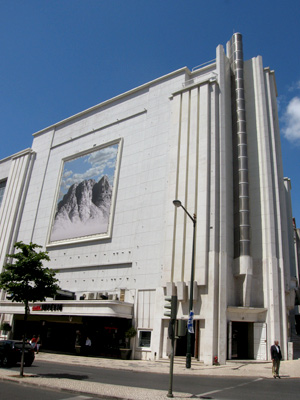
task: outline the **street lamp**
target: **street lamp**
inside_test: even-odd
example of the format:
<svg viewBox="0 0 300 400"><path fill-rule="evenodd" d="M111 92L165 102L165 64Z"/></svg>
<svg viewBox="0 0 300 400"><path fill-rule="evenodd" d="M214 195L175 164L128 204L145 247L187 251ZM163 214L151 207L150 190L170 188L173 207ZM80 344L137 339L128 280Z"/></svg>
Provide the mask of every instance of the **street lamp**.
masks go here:
<svg viewBox="0 0 300 400"><path fill-rule="evenodd" d="M193 311L192 313L193 307L193 297L194 277L194 270L195 266L194 263L195 247L195 243L196 235L195 237L196 219L196 214L192 214L194 215L192 217L182 204L180 200L174 200L173 202L174 206L178 208L181 207L193 222L193 242L192 253L191 274L190 286L189 307L189 318L192 322ZM187 339L187 343L186 364L186 368L191 368L191 333L192 333L190 328L188 326Z"/></svg>

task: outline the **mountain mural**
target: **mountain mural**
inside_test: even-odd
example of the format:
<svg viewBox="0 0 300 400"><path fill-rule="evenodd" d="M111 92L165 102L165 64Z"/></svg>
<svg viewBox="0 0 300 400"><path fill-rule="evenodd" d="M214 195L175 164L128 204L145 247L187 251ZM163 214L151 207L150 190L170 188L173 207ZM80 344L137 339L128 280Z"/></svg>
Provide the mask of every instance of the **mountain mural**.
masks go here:
<svg viewBox="0 0 300 400"><path fill-rule="evenodd" d="M73 184L63 198L58 204L57 212L55 218L50 241L54 241L104 233L107 232L110 212L112 193L112 187L109 182L108 178L105 174L97 183L94 179L85 180L79 183Z"/></svg>

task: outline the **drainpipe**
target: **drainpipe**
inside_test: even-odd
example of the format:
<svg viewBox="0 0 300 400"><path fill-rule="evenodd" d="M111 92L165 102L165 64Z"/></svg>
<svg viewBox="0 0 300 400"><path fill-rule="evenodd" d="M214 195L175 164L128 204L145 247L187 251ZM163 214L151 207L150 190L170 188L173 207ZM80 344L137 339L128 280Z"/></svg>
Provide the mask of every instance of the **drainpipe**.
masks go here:
<svg viewBox="0 0 300 400"><path fill-rule="evenodd" d="M242 35L239 33L235 33L228 44L227 48L233 74L233 83L234 89L233 98L236 112L235 116L236 128L236 148L233 153L237 155L237 174L238 196L238 226L235 226L236 235L238 236L238 248L235 254L238 272L237 276L244 276L243 289L243 306L250 306L250 298L252 278L252 258L250 252L250 226L249 193L248 168L247 134L246 129L246 116L245 105L244 82L244 71L243 52Z"/></svg>

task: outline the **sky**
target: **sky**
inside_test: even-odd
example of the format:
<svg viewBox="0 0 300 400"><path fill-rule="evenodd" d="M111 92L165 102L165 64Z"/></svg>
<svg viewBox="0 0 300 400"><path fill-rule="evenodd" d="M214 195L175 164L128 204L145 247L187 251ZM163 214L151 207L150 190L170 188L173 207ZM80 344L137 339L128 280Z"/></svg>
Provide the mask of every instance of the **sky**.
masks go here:
<svg viewBox="0 0 300 400"><path fill-rule="evenodd" d="M186 66L190 69L216 57L216 48L220 43L224 47L235 31L243 34L244 60L261 55L265 66L275 70L277 88L284 176L291 178L293 214L300 227L300 164L300 45L300 0L292 0L113 0L0 0L0 107L1 135L0 160L32 145L32 134L77 113L161 76Z"/></svg>

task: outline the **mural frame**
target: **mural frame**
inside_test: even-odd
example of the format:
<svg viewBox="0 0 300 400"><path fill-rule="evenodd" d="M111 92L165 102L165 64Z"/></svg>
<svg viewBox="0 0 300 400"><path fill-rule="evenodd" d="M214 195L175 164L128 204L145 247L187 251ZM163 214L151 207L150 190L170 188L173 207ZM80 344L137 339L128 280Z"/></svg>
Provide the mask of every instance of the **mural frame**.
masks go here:
<svg viewBox="0 0 300 400"><path fill-rule="evenodd" d="M47 237L47 243L46 247L53 247L70 244L111 239L112 235L112 229L114 220L116 201L116 197L119 179L121 159L123 144L123 138L120 138L101 145L93 147L78 153L62 158L55 192ZM111 146L118 145L113 178L113 183L111 201L107 229L105 233L88 234L86 235L56 240L51 240L59 200L59 196L62 185L63 174L66 163L73 161L85 156L91 155L106 148L113 147Z"/></svg>

